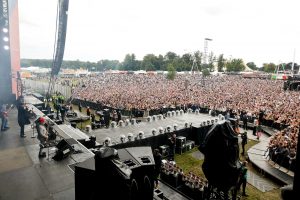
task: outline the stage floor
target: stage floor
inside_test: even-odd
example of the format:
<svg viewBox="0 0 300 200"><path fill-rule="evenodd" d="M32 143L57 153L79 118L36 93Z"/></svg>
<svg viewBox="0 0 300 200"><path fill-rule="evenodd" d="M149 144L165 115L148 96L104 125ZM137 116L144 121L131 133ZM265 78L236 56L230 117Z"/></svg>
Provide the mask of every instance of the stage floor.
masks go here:
<svg viewBox="0 0 300 200"><path fill-rule="evenodd" d="M199 128L203 122L211 121L219 118L217 117L213 117L207 114L184 113L184 114L176 116L168 117L164 119L158 120L147 122L141 122L137 124L119 127L111 128L113 127L91 130L91 132L86 132L86 134L90 136L92 135L96 136L96 141L102 145L107 137L110 137L112 143L116 144L120 143L120 135L125 135L127 139L128 133L132 133L134 137L137 137L140 131L144 131L144 137L153 137L152 130L156 129L158 135L159 126L165 130L168 126L172 127L170 132L174 132L174 125L177 124L177 130L179 131L186 128L184 123L188 123L188 127L192 126L193 127Z"/></svg>

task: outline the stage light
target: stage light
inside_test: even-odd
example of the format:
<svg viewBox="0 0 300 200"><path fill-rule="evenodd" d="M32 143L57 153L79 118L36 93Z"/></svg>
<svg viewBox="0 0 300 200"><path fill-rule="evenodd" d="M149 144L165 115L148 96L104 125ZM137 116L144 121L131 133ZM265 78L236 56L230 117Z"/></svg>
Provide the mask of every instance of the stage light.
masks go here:
<svg viewBox="0 0 300 200"><path fill-rule="evenodd" d="M133 133L128 133L127 137L128 139L128 141L133 141Z"/></svg>
<svg viewBox="0 0 300 200"><path fill-rule="evenodd" d="M116 122L114 121L111 122L111 127L114 128L116 127Z"/></svg>
<svg viewBox="0 0 300 200"><path fill-rule="evenodd" d="M185 122L184 126L186 127L184 128L188 128L189 124L188 122Z"/></svg>
<svg viewBox="0 0 300 200"><path fill-rule="evenodd" d="M151 121L151 117L149 115L147 118L147 122L150 122Z"/></svg>
<svg viewBox="0 0 300 200"><path fill-rule="evenodd" d="M178 126L179 125L175 124L173 126L175 132L177 130Z"/></svg>
<svg viewBox="0 0 300 200"><path fill-rule="evenodd" d="M121 143L124 143L126 141L126 137L123 133L121 136L120 134L120 139Z"/></svg>
<svg viewBox="0 0 300 200"><path fill-rule="evenodd" d="M6 28L4 28L2 29L4 33L8 33L8 29Z"/></svg>
<svg viewBox="0 0 300 200"><path fill-rule="evenodd" d="M9 38L8 37L4 37L3 40L3 41L8 42L9 40Z"/></svg>
<svg viewBox="0 0 300 200"><path fill-rule="evenodd" d="M4 48L5 50L9 50L9 46L7 45L5 45Z"/></svg>
<svg viewBox="0 0 300 200"><path fill-rule="evenodd" d="M162 134L163 134L164 130L163 127L162 127L157 128L159 129L159 133Z"/></svg>
<svg viewBox="0 0 300 200"><path fill-rule="evenodd" d="M153 136L155 136L157 132L158 131L154 128L153 127L152 131L151 131Z"/></svg>
<svg viewBox="0 0 300 200"><path fill-rule="evenodd" d="M104 141L103 146L110 146L111 144L111 138L107 137L106 137Z"/></svg>
<svg viewBox="0 0 300 200"><path fill-rule="evenodd" d="M139 131L138 135L138 139L144 139L144 132L143 131Z"/></svg>

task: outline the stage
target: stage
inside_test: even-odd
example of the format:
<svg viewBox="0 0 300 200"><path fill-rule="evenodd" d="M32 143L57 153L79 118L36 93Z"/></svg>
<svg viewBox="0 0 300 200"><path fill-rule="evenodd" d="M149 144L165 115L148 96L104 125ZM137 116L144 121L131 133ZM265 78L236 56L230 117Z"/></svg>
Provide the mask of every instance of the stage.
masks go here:
<svg viewBox="0 0 300 200"><path fill-rule="evenodd" d="M217 123L215 122L219 120L218 117L213 117L207 114L184 113L160 119L153 120L152 117L149 122L142 122L133 124L125 125L124 122L122 126L112 127L92 130L85 133L89 136L95 136L98 143L103 144L106 139L110 137L111 143L110 145L116 148L122 148L131 146L140 146L144 145L148 146L157 147L164 144L166 140L172 133L176 133L178 137L179 136L184 136L194 141L199 144L208 130L212 123ZM128 141L128 135L129 133L133 134L133 141ZM125 141L123 144L120 139L123 134L125 137ZM143 137L141 140L139 137L139 132L143 132ZM163 133L159 133L159 129L163 129ZM201 134L197 135L197 131L201 130ZM153 129L155 129L157 133L153 134ZM175 131L174 126L177 126ZM168 131L168 127L171 129Z"/></svg>

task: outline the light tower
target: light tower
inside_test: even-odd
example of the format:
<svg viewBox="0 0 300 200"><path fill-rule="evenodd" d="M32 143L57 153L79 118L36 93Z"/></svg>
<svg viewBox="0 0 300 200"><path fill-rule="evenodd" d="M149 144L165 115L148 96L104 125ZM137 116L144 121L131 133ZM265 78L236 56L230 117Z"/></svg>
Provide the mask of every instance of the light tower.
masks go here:
<svg viewBox="0 0 300 200"><path fill-rule="evenodd" d="M205 38L204 41L204 50L203 63L206 64L207 64L208 50L208 41L212 41L213 40L209 38Z"/></svg>

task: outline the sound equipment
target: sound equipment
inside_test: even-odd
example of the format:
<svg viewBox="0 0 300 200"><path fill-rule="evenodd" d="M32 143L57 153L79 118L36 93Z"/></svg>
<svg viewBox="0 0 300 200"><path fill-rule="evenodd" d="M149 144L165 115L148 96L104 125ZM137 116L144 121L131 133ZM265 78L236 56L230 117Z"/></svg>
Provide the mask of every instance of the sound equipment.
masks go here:
<svg viewBox="0 0 300 200"><path fill-rule="evenodd" d="M162 158L165 158L169 156L169 153L170 149L168 145L161 145L163 146L159 146L159 150L161 155L162 155Z"/></svg>
<svg viewBox="0 0 300 200"><path fill-rule="evenodd" d="M178 147L182 148L186 143L186 137L181 136L177 136L176 139L176 147Z"/></svg>
<svg viewBox="0 0 300 200"><path fill-rule="evenodd" d="M68 138L70 139L62 139L56 146L57 150L55 156L53 158L54 160L59 161L67 157L74 151L73 145L76 144L78 144L77 141L72 138Z"/></svg>
<svg viewBox="0 0 300 200"><path fill-rule="evenodd" d="M152 152L151 147L137 147L121 149L117 150L108 147L106 148L101 148L99 152L97 152L94 158L94 163L91 158L75 166L75 200L88 199L92 200L101 199L111 199L134 200L153 200L154 178L154 168L155 164Z"/></svg>
<svg viewBox="0 0 300 200"><path fill-rule="evenodd" d="M195 142L190 140L187 140L186 145L186 151L189 151L194 148L195 144Z"/></svg>

